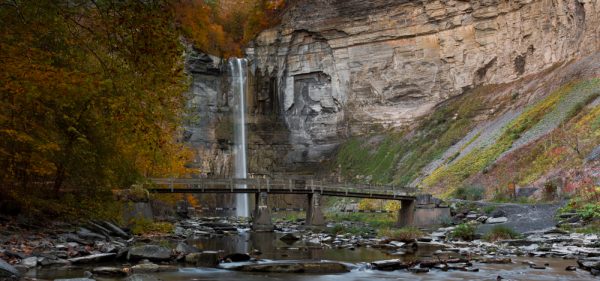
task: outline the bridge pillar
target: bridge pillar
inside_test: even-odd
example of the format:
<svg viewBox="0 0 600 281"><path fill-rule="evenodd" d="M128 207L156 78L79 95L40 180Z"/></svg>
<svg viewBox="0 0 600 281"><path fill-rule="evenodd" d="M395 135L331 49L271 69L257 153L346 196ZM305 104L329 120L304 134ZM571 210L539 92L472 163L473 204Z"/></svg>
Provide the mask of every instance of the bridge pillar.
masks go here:
<svg viewBox="0 0 600 281"><path fill-rule="evenodd" d="M416 204L414 200L401 200L401 207L398 212L398 220L396 226L401 227L412 226L414 223L414 218L415 208Z"/></svg>
<svg viewBox="0 0 600 281"><path fill-rule="evenodd" d="M267 204L267 200L268 196L267 192L261 192L255 194L255 207L252 228L254 231L265 232L273 231L274 227L271 220L271 213L269 208Z"/></svg>
<svg viewBox="0 0 600 281"><path fill-rule="evenodd" d="M308 195L308 203L309 205L306 212L306 221L305 225L309 227L313 227L317 228L325 226L325 220L322 212L321 205L321 194L317 192Z"/></svg>

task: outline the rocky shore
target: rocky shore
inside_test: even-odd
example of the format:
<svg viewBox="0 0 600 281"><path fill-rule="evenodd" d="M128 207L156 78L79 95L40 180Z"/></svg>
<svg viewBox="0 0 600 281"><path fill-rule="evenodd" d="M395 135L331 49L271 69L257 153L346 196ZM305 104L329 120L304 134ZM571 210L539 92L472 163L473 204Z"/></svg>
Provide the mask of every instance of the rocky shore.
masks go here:
<svg viewBox="0 0 600 281"><path fill-rule="evenodd" d="M77 224L54 224L41 229L31 229L15 223L4 223L0 231L0 279L17 279L33 268L47 267L64 269L83 265L90 269L82 278L89 280L98 277L112 276L132 280L153 280L149 273L176 271L181 267L215 267L246 272L313 273L339 273L358 268L387 271L394 270L403 270L416 273L424 273L431 270L477 272L480 264L499 263L504 264L524 262L532 269L545 270L548 265L522 261L524 257L547 257L577 260L578 267L568 266L565 271L585 270L594 275L600 275L600 239L598 234L571 233L556 227L522 233L518 239L501 239L492 242L482 239L482 235L476 233L472 241L465 241L452 235L459 225L465 224L482 227L511 223L511 216L503 217L501 212L483 214L481 208L465 210L455 208L453 225L425 231L417 238L403 239L376 236L374 229L367 228L363 234L341 233L331 234L335 224L330 224L327 229L320 231L304 229L302 220L291 222L280 221L276 223L277 237L287 245L286 250L299 250L303 247L352 250L362 247L377 249L397 258L358 264L349 264L337 262L293 261L273 261L261 259L260 249L255 249L248 253L234 253L201 250L186 242L191 239L233 236L250 230L248 221L229 218L195 218L181 220L175 223L172 233L155 236L137 236L111 222L105 221L93 221ZM576 214L566 214L559 217L561 225L577 223ZM357 222L340 222L349 225Z"/></svg>

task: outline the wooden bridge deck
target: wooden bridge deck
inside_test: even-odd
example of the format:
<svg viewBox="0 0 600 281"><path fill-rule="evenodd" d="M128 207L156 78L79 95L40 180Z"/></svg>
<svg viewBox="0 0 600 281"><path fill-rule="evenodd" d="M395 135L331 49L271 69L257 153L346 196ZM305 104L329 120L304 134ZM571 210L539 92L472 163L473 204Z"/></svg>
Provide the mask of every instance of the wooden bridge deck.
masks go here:
<svg viewBox="0 0 600 281"><path fill-rule="evenodd" d="M395 186L358 184L344 183L331 183L318 180L276 179L262 179L258 178L242 179L231 178L229 179L193 179L155 178L151 180L159 188L150 188L149 191L153 193L255 193L266 192L272 194L307 194L319 193L325 196L368 198L390 200L416 200L417 189Z"/></svg>

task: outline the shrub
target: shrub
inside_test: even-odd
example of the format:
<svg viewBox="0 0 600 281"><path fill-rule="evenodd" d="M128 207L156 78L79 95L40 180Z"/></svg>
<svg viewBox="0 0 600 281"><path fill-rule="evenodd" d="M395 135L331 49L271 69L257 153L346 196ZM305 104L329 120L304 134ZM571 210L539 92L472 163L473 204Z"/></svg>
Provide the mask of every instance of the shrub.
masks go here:
<svg viewBox="0 0 600 281"><path fill-rule="evenodd" d="M492 228L489 232L484 235L484 239L491 242L500 240L511 239L515 239L520 237L520 234L509 228L505 226L494 226L496 227Z"/></svg>
<svg viewBox="0 0 600 281"><path fill-rule="evenodd" d="M475 239L476 234L475 233L475 228L473 225L464 223L459 225L452 231L450 236L455 239L461 239L466 241L470 241L474 239Z"/></svg>
<svg viewBox="0 0 600 281"><path fill-rule="evenodd" d="M582 218L587 220L591 219L600 218L600 203L589 203L584 205L583 206L583 207L577 210L577 213L581 215Z"/></svg>
<svg viewBox="0 0 600 281"><path fill-rule="evenodd" d="M487 214L489 214L493 212L494 210L495 212L496 206L490 205L483 207L483 212Z"/></svg>
<svg viewBox="0 0 600 281"><path fill-rule="evenodd" d="M130 220L131 229L132 233L136 235L151 234L165 234L173 232L174 227L171 223L167 222L154 222L148 219L137 217Z"/></svg>
<svg viewBox="0 0 600 281"><path fill-rule="evenodd" d="M464 186L456 189L453 195L454 198L473 201L477 201L483 199L484 192L484 188L479 186L470 186L464 187Z"/></svg>
<svg viewBox="0 0 600 281"><path fill-rule="evenodd" d="M388 228L384 229L380 229L378 234L381 236L386 237L392 240L403 241L411 241L420 237L425 234L421 230L415 227L403 227L405 228L395 229Z"/></svg>

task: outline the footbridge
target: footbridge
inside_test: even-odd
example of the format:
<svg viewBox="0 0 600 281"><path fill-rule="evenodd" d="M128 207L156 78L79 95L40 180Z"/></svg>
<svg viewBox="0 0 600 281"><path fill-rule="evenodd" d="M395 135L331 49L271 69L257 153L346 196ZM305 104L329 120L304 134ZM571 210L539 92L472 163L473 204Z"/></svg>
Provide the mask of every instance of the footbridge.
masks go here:
<svg viewBox="0 0 600 281"><path fill-rule="evenodd" d="M432 206L433 201L430 195L420 194L417 189L392 185L378 185L347 183L336 183L313 179L285 179L251 178L244 179L234 178L219 179L213 178L196 178L192 179L176 178L152 178L152 182L157 186L148 190L153 193L168 193L227 194L238 194L243 193L255 195L255 202L253 218L253 229L258 230L267 230L272 229L270 209L267 205L268 194L294 194L307 196L309 204L306 209L306 225L316 227L324 226L325 222L321 208L321 200L322 196L366 198L400 201L401 207L398 212L398 226L406 226L415 225L415 218L418 225L422 225L422 217L416 204ZM434 213L433 218L440 219Z"/></svg>

